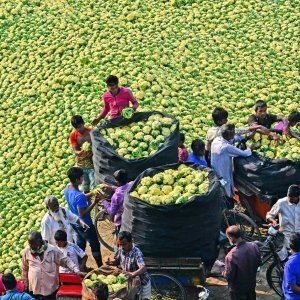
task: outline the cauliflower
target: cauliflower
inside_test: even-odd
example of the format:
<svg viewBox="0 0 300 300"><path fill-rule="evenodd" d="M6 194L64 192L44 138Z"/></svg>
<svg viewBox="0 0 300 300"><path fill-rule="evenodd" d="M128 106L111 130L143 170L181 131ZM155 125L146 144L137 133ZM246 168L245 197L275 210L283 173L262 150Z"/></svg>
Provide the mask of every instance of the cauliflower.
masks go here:
<svg viewBox="0 0 300 300"><path fill-rule="evenodd" d="M197 186L196 186L193 184L188 184L185 188L186 191L192 194L195 194L197 191Z"/></svg>
<svg viewBox="0 0 300 300"><path fill-rule="evenodd" d="M173 124L173 120L172 119L167 117L163 117L161 121L164 125L170 125L167 127L169 127Z"/></svg>
<svg viewBox="0 0 300 300"><path fill-rule="evenodd" d="M160 188L153 186L151 187L150 188L149 193L150 195L157 196L161 195L161 191Z"/></svg>
<svg viewBox="0 0 300 300"><path fill-rule="evenodd" d="M142 132L138 132L137 134L136 132L135 138L138 140L142 141L144 137L144 134Z"/></svg>
<svg viewBox="0 0 300 300"><path fill-rule="evenodd" d="M148 188L144 186L140 186L137 191L140 195L146 194L148 192Z"/></svg>
<svg viewBox="0 0 300 300"><path fill-rule="evenodd" d="M92 280L88 279L86 279L85 278L84 283L86 286L86 287L91 288L93 285L94 284Z"/></svg>
<svg viewBox="0 0 300 300"><path fill-rule="evenodd" d="M126 141L129 143L131 143L134 138L134 137L133 133L129 131L130 132L125 132L124 135L125 142Z"/></svg>
<svg viewBox="0 0 300 300"><path fill-rule="evenodd" d="M127 142L125 141L123 141L119 143L119 148L127 148L129 146Z"/></svg>
<svg viewBox="0 0 300 300"><path fill-rule="evenodd" d="M161 123L158 121L153 121L153 123L151 125L152 129L156 129L157 130L161 128Z"/></svg>
<svg viewBox="0 0 300 300"><path fill-rule="evenodd" d="M147 125L148 126L144 126L143 130L142 130L144 134L149 134L151 131L151 127Z"/></svg>
<svg viewBox="0 0 300 300"><path fill-rule="evenodd" d="M91 151L92 150L92 146L91 143L86 141L86 142L83 143L81 147L82 150L85 151Z"/></svg>
<svg viewBox="0 0 300 300"><path fill-rule="evenodd" d="M133 197L137 198L141 198L141 196L137 191L133 191L130 195Z"/></svg>
<svg viewBox="0 0 300 300"><path fill-rule="evenodd" d="M144 141L148 143L152 142L154 140L153 136L149 135L145 135L144 137Z"/></svg>
<svg viewBox="0 0 300 300"><path fill-rule="evenodd" d="M166 195L170 194L172 191L173 190L171 185L164 185L162 188L162 192Z"/></svg>
<svg viewBox="0 0 300 300"><path fill-rule="evenodd" d="M141 179L141 185L146 186L150 186L152 182L152 178L148 176Z"/></svg>
<svg viewBox="0 0 300 300"><path fill-rule="evenodd" d="M148 149L148 144L144 142L142 142L138 145L142 148L141 149L145 150Z"/></svg>
<svg viewBox="0 0 300 300"><path fill-rule="evenodd" d="M152 182L158 183L162 183L163 182L163 178L164 178L162 173L158 173L154 175L152 179L154 181Z"/></svg>
<svg viewBox="0 0 300 300"><path fill-rule="evenodd" d="M162 127L162 131L161 131L163 136L165 137L169 137L171 133L169 128L164 127L163 129Z"/></svg>
<svg viewBox="0 0 300 300"><path fill-rule="evenodd" d="M174 179L172 175L168 174L164 174L163 181L164 184L171 185L174 183Z"/></svg>
<svg viewBox="0 0 300 300"><path fill-rule="evenodd" d="M116 283L117 281L117 277L113 275L108 275L106 278L106 279L109 283L110 285Z"/></svg>
<svg viewBox="0 0 300 300"><path fill-rule="evenodd" d="M137 133L141 131L139 126L135 125L131 127L131 130L133 133Z"/></svg>
<svg viewBox="0 0 300 300"><path fill-rule="evenodd" d="M158 136L159 134L160 136L160 131L158 130L153 130L152 129L151 134L154 138Z"/></svg>

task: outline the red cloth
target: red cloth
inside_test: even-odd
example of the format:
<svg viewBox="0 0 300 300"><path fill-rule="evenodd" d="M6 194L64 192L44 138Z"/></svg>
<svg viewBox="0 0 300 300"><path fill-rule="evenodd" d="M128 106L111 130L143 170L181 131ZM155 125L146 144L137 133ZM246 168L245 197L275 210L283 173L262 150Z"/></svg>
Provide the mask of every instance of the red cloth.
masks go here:
<svg viewBox="0 0 300 300"><path fill-rule="evenodd" d="M82 145L86 140L86 138L77 130L74 131L70 134L70 138L69 138L71 146L73 146L73 147L77 145L78 143L78 145ZM87 128L88 131L90 132L92 129L91 128Z"/></svg>
<svg viewBox="0 0 300 300"><path fill-rule="evenodd" d="M23 292L25 288L23 281L21 281L17 279L17 284L16 288L19 292ZM2 274L0 274L0 296L5 294L5 288L2 281Z"/></svg>
<svg viewBox="0 0 300 300"><path fill-rule="evenodd" d="M115 96L113 96L110 92L106 91L103 95L104 106L99 118L104 118L108 113L110 110L110 118L112 119L117 117L121 115L122 110L127 107L129 107L130 101L135 109L136 108L140 105L139 104L129 89L122 87L120 87L119 93Z"/></svg>
<svg viewBox="0 0 300 300"><path fill-rule="evenodd" d="M185 162L187 159L189 155L189 154L186 148L184 147L182 148L178 147L178 158L179 162Z"/></svg>

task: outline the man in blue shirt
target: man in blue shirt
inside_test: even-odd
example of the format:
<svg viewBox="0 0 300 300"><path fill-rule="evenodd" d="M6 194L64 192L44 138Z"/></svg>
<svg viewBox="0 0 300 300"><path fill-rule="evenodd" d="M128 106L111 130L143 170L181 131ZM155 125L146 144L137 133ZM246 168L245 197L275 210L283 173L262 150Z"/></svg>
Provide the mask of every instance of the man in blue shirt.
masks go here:
<svg viewBox="0 0 300 300"><path fill-rule="evenodd" d="M8 274L4 274L2 277L2 281L4 286L6 290L6 294L5 295L0 297L1 300L32 300L35 298L32 298L29 294L22 292L24 293L19 292L16 288L17 284L17 282L13 274L9 273Z"/></svg>
<svg viewBox="0 0 300 300"><path fill-rule="evenodd" d="M284 269L283 288L284 296L286 300L300 300L300 234L295 232L290 238L290 247L292 255L289 258L285 265Z"/></svg>
<svg viewBox="0 0 300 300"><path fill-rule="evenodd" d="M198 139L197 139L192 142L191 147L193 152L189 155L187 161L185 162L192 162L198 165L200 165L207 166L207 162L206 162L204 154L205 154L205 144L202 140Z"/></svg>
<svg viewBox="0 0 300 300"><path fill-rule="evenodd" d="M68 206L72 213L79 216L90 228L86 230L76 224L71 224L77 236L77 244L84 252L86 248L86 242L88 241L92 250L92 254L98 266L102 266L102 259L100 250L100 246L97 235L96 230L93 224L90 212L98 203L102 199L104 199L104 195L98 193L94 200L90 205L87 199L88 194L86 195L79 190L79 185L81 185L83 181L83 170L78 167L71 167L68 172L68 176L71 182L71 184L66 187L64 191L65 196Z"/></svg>

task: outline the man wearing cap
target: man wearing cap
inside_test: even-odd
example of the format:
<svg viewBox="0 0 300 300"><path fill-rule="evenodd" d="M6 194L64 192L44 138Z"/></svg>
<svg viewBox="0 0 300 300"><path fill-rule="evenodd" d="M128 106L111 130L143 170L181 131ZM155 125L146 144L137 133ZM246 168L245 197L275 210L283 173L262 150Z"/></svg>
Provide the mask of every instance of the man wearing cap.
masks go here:
<svg viewBox="0 0 300 300"><path fill-rule="evenodd" d="M139 104L132 94L131 90L124 87L119 87L119 78L113 75L109 75L106 80L108 91L103 94L104 106L101 113L99 117L94 119L92 123L93 126L97 125L101 119L105 118L105 117L110 111L110 119L116 118L121 115L123 109L129 107L131 101L132 107L135 111L138 108Z"/></svg>
<svg viewBox="0 0 300 300"><path fill-rule="evenodd" d="M67 235L68 242L73 242L72 235L72 228L70 224L78 224L85 230L90 227L82 221L78 216L74 214L69 210L63 207L60 207L58 200L54 195L51 195L46 197L44 201L48 212L44 216L41 222L41 230L43 239L52 245L56 245L54 236L56 231L60 229L66 231Z"/></svg>
<svg viewBox="0 0 300 300"><path fill-rule="evenodd" d="M290 236L294 233L300 233L300 190L299 186L294 184L290 186L287 193L287 197L282 198L277 201L273 206L271 210L267 213L266 218L267 221L272 223L272 226L275 227L279 226L285 236L285 245L288 246ZM279 219L279 225L276 219L278 215Z"/></svg>

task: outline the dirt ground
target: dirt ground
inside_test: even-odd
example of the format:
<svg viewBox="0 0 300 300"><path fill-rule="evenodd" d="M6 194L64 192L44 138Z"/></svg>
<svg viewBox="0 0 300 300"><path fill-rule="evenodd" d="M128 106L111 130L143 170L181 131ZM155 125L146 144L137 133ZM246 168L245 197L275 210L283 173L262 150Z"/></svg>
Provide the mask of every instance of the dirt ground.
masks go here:
<svg viewBox="0 0 300 300"><path fill-rule="evenodd" d="M225 279L220 276L217 276L218 272L218 268L213 268L212 272L215 276L207 278L206 283L204 286L210 291L210 295L208 299L215 300L231 300L228 292L227 283ZM281 298L275 294L269 287L266 280L266 266L263 266L257 276L257 288L256 286L257 298L259 300L277 300ZM187 287L186 289L188 297L188 300L197 300L198 291L196 287ZM89 257L88 260L87 265L94 268L97 267L91 255L90 247L87 248L87 253ZM101 250L103 259L113 254L105 248L103 246ZM219 259L224 261L224 253L220 252Z"/></svg>

